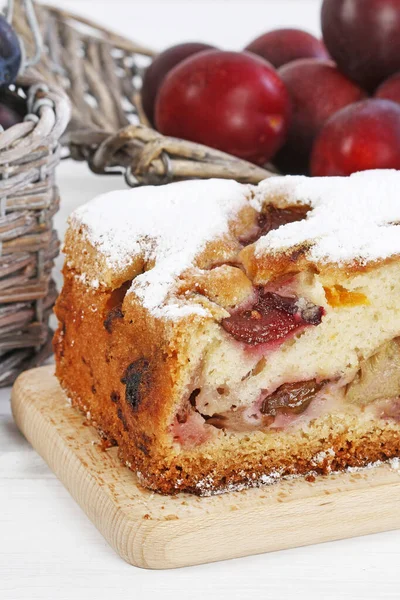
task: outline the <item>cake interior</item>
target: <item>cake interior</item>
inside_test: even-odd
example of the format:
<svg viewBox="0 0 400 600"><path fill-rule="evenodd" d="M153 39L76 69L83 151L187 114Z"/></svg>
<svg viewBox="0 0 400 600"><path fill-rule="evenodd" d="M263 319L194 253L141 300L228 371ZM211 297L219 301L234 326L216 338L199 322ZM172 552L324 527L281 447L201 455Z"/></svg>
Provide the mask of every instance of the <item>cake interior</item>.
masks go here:
<svg viewBox="0 0 400 600"><path fill-rule="evenodd" d="M243 340L222 325L213 323L205 327L191 349L187 384L170 428L175 441L186 448L195 447L228 432L243 435L256 431L271 432L301 430L306 431L315 419L330 415L356 417L359 421L398 420L400 416L400 313L397 300L400 292L400 267L395 262L344 279L341 285L337 276L333 285L324 277L314 273L287 276L267 289L277 296L305 305L314 317L314 322L302 324L281 339L259 343L252 338L245 326ZM251 308L239 309L251 313ZM256 326L260 318L255 315Z"/></svg>

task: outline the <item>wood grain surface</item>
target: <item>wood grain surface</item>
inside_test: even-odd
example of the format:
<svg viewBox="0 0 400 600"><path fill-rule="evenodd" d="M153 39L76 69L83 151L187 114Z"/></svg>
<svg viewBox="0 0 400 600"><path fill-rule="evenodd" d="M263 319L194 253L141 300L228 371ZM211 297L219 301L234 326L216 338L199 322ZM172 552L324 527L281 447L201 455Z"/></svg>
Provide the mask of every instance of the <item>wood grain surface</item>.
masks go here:
<svg viewBox="0 0 400 600"><path fill-rule="evenodd" d="M88 516L119 555L129 563L146 568L162 569L198 564L399 528L400 472L387 464L357 472L318 477L315 482L295 479L256 489L205 498L183 495L168 497L149 492L138 485L135 475L118 461L116 448L103 450L96 432L85 424L83 416L71 408L53 373L53 367L44 367L26 372L20 376L13 389L12 406L15 421L28 440L45 460Z"/></svg>

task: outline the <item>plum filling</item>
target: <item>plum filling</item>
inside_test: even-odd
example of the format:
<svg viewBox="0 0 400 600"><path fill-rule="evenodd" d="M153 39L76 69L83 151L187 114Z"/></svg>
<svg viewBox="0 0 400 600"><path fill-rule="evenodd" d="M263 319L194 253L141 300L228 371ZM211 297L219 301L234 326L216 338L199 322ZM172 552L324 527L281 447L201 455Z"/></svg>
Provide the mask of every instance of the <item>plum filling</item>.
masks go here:
<svg viewBox="0 0 400 600"><path fill-rule="evenodd" d="M358 370L349 383L347 377L333 376L329 379L311 379L282 384L271 393L261 389L257 400L246 406L233 401L229 409L218 410L217 403L213 409L214 413L202 414L206 404L199 402L203 391L198 387L194 389L180 411L176 414L172 429L175 440L185 447L197 446L217 435L218 431L249 433L257 431L281 431L289 427L300 427L317 418L329 413L354 415L358 410L361 419L379 419L400 421L400 336L386 342L375 350L374 354L360 361ZM217 388L218 393L225 395L225 388ZM281 302L284 306L287 299L283 298ZM263 369L267 363L263 358Z"/></svg>
<svg viewBox="0 0 400 600"><path fill-rule="evenodd" d="M315 379L311 380L281 385L276 391L250 406L236 408L210 416L200 414L193 405L189 406L177 413L172 429L174 439L187 447L201 444L212 436L212 428L221 429L232 432L248 432L267 429L276 424L278 428L295 421L299 416L306 412L311 402L328 382L324 381L318 382Z"/></svg>
<svg viewBox="0 0 400 600"><path fill-rule="evenodd" d="M203 415L196 406L196 399L200 392L199 387L192 392L190 402L186 402L186 410L177 414L172 429L175 440L185 447L200 445L216 434L217 430L246 433L255 431L280 430L309 421L333 410L353 413L356 404L361 412L371 418L400 421L400 338L384 343L373 356L362 361L358 372L351 383L343 383L337 378L321 380L313 379L283 384L270 394L261 391L259 400L249 406L241 406L210 415Z"/></svg>
<svg viewBox="0 0 400 600"><path fill-rule="evenodd" d="M318 382L314 379L307 381L283 384L272 394L268 396L263 400L261 408L261 413L265 415L276 416L279 410L285 414L300 414L305 411L315 396L327 382L325 381Z"/></svg>
<svg viewBox="0 0 400 600"><path fill-rule="evenodd" d="M258 287L257 292L257 299L251 307L234 312L231 316L222 320L222 327L236 340L252 346L260 344L282 342L291 335L308 326L319 324L324 314L324 309L309 302L302 298L286 297L270 292L266 292L263 287Z"/></svg>
<svg viewBox="0 0 400 600"><path fill-rule="evenodd" d="M284 209L278 208L272 205L268 205L263 212L259 215L255 231L241 242L245 245L248 245L254 243L261 237L268 234L271 231L277 229L281 226L290 223L299 221L305 218L309 208L304 206L298 207L296 206Z"/></svg>
<svg viewBox="0 0 400 600"><path fill-rule="evenodd" d="M325 381L317 382L314 378L313 380L284 384L279 387L274 393L268 395L254 406L229 411L207 418L206 423L221 429L240 432L265 429L273 425L278 415L286 415L285 423L290 423L290 417L295 417L304 413L307 409L312 401L318 393L329 382Z"/></svg>
<svg viewBox="0 0 400 600"><path fill-rule="evenodd" d="M274 417L270 415L262 415L256 408L250 407L252 408L243 408L233 411L226 411L225 413L217 414L207 418L206 423L217 428L237 432L246 432L265 429L273 423Z"/></svg>

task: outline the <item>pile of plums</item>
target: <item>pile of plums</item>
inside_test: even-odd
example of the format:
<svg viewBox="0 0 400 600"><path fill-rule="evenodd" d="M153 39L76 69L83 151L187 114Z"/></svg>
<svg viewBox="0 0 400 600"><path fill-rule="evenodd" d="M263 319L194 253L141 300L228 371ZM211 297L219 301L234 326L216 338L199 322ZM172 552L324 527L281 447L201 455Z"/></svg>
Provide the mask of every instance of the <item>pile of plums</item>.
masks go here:
<svg viewBox="0 0 400 600"><path fill-rule="evenodd" d="M156 57L145 73L142 91L143 108L151 124L163 134L204 144L260 165L272 162L280 172L289 174L346 175L356 171L377 168L400 168L400 0L323 0L321 18L323 41L298 29L280 29L266 33L252 42L242 52L224 51L202 43L187 43L171 47Z"/></svg>

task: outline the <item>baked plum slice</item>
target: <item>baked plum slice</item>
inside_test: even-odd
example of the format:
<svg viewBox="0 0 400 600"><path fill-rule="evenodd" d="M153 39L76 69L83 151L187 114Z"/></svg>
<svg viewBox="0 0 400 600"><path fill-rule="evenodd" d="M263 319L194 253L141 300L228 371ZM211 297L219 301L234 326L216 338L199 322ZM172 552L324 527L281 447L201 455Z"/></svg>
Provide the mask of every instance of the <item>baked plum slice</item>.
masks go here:
<svg viewBox="0 0 400 600"><path fill-rule="evenodd" d="M236 340L252 346L263 344L272 344L283 341L291 335L308 326L320 324L324 311L323 307L317 306L307 301L303 298L287 297L270 292L266 292L263 287L258 287L256 302L250 307L235 312L229 317L222 320L222 327Z"/></svg>
<svg viewBox="0 0 400 600"><path fill-rule="evenodd" d="M270 231L275 230L284 225L305 219L308 211L309 211L309 207L303 207L294 206L283 209L272 205L268 205L258 217L254 231L247 237L241 241L245 246L253 243L263 236L268 234Z"/></svg>
<svg viewBox="0 0 400 600"><path fill-rule="evenodd" d="M284 384L280 386L277 390L263 399L260 407L242 407L236 410L232 410L206 417L206 421L208 425L212 425L217 428L229 431L242 432L248 432L256 430L264 430L272 425L278 415L282 415L295 418L304 413L315 397L326 384L327 380L319 381L314 379L310 380Z"/></svg>
<svg viewBox="0 0 400 600"><path fill-rule="evenodd" d="M261 412L263 415L276 416L279 411L285 414L299 415L305 411L315 396L323 387L326 383L326 381L319 382L315 379L312 380L283 384L273 393L265 398L262 403Z"/></svg>

